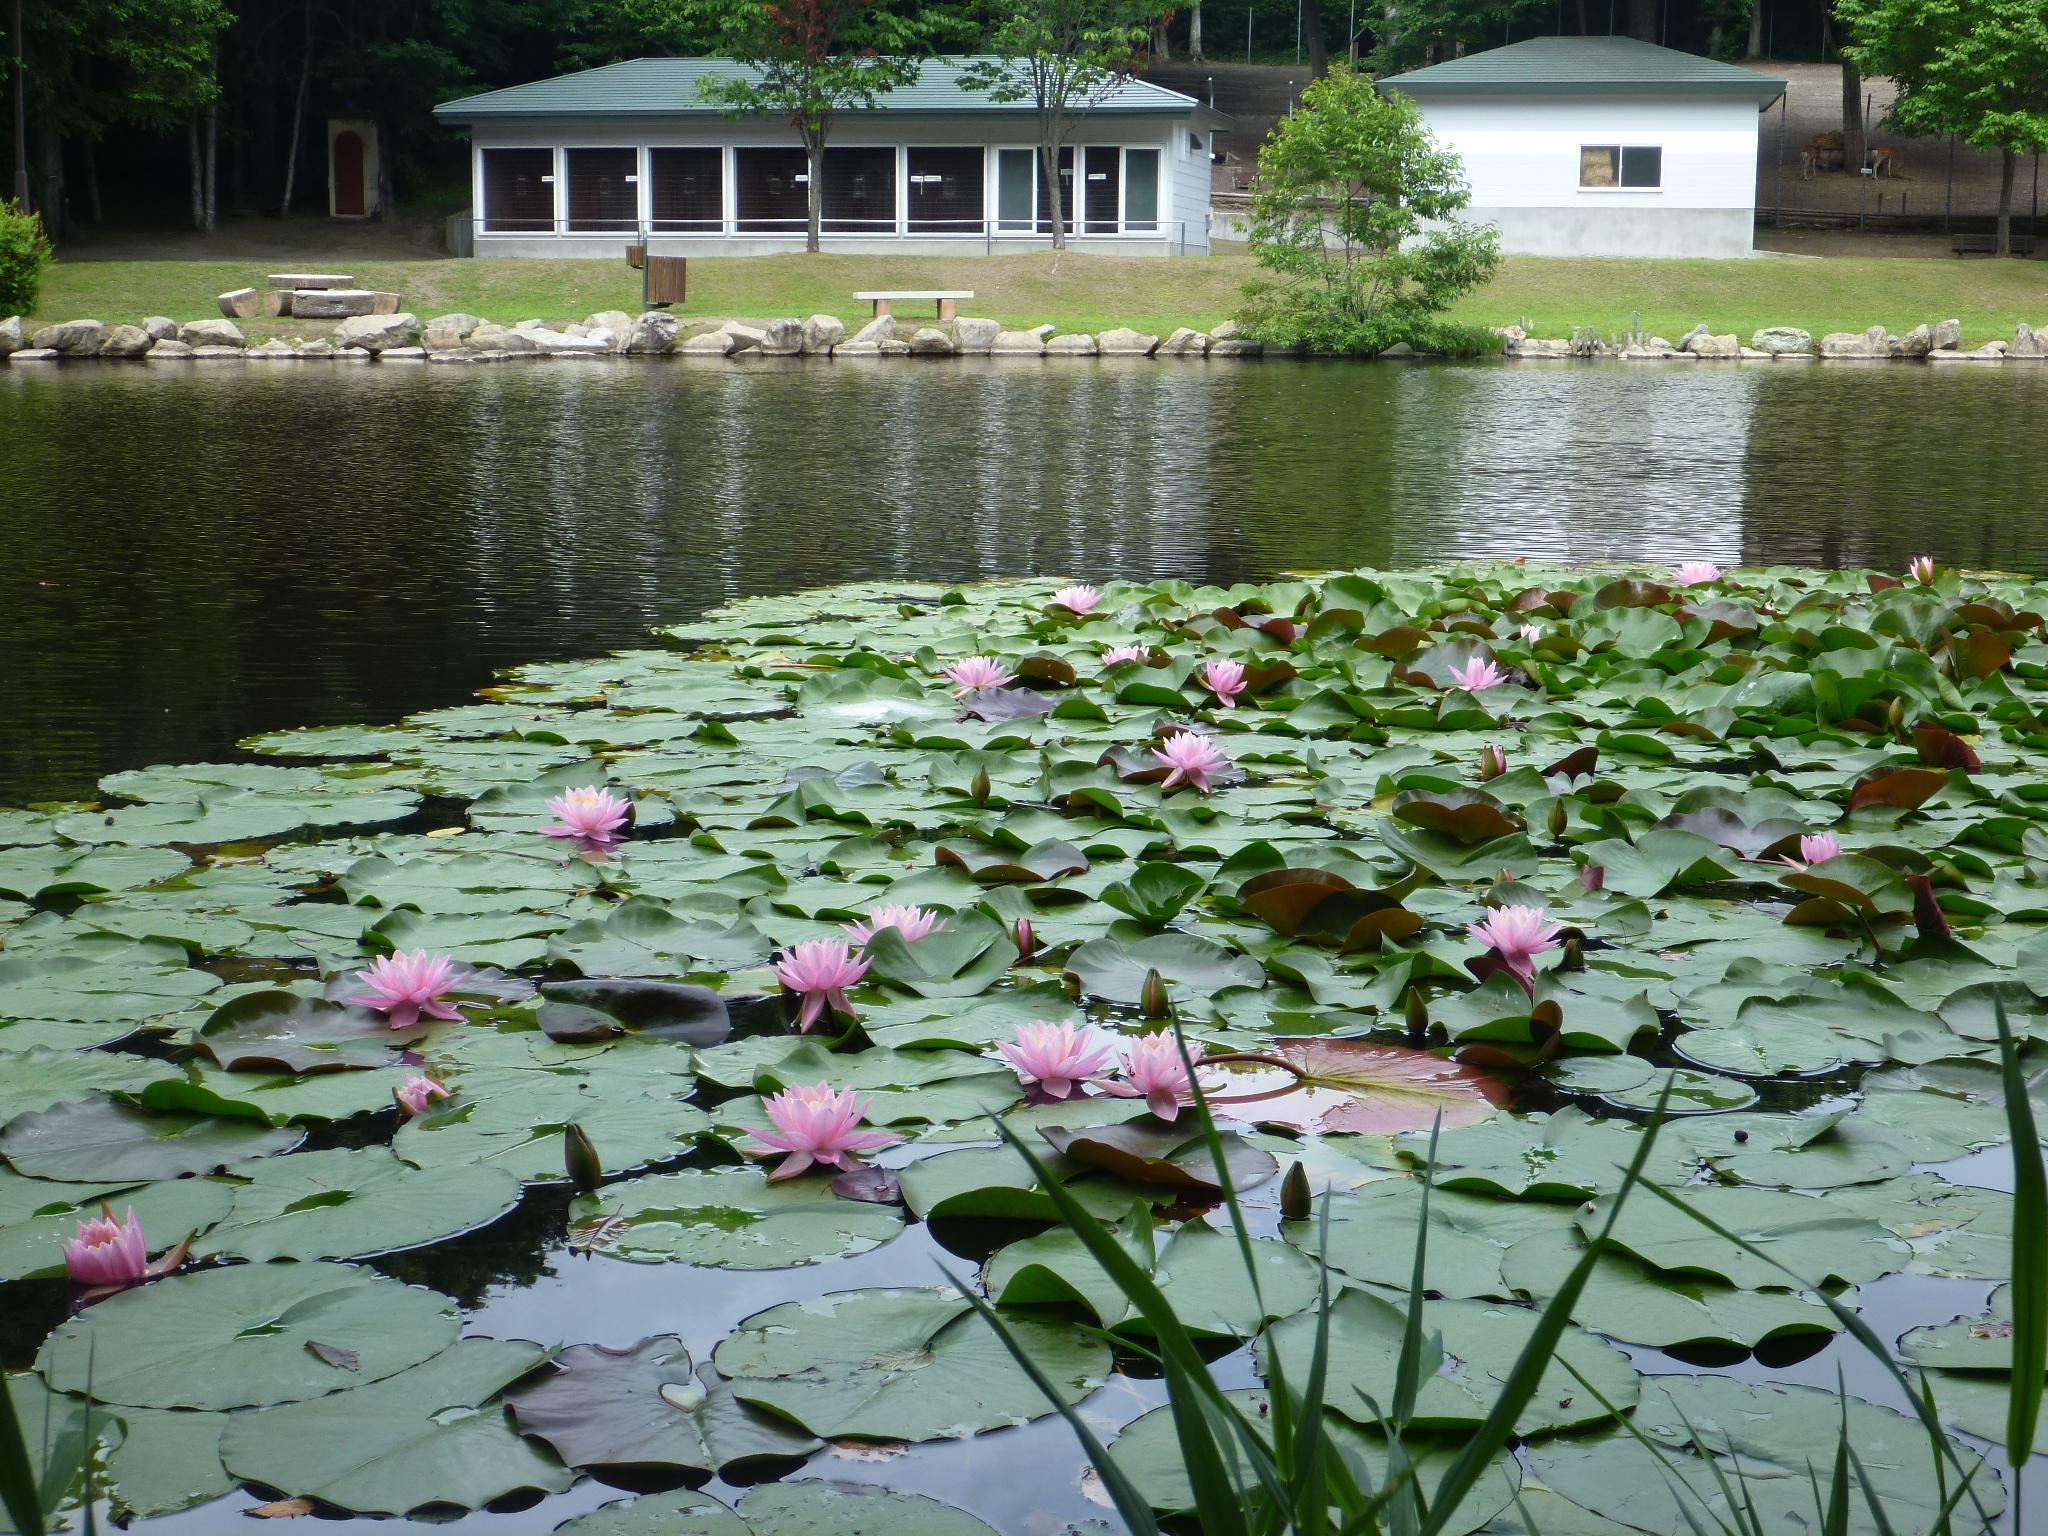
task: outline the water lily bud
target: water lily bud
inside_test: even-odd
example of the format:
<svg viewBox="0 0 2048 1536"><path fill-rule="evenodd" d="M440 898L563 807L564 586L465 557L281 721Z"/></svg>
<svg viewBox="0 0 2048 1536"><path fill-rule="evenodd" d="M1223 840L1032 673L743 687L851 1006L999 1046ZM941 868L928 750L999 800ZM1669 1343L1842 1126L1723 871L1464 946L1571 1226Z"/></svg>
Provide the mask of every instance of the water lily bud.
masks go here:
<svg viewBox="0 0 2048 1536"><path fill-rule="evenodd" d="M1303 1164L1297 1160L1291 1164L1283 1180L1280 1195L1281 1214L1287 1220L1306 1221L1312 1216L1312 1196L1308 1178Z"/></svg>
<svg viewBox="0 0 2048 1536"><path fill-rule="evenodd" d="M1157 968L1147 971L1140 990L1139 1005L1141 1013L1148 1018L1162 1018L1167 1016L1169 1011L1169 1001L1167 985Z"/></svg>
<svg viewBox="0 0 2048 1536"><path fill-rule="evenodd" d="M1580 939L1575 935L1566 938L1563 943L1561 960L1558 969L1566 971L1584 970L1583 952Z"/></svg>
<svg viewBox="0 0 2048 1536"><path fill-rule="evenodd" d="M1604 888L1605 870L1603 865L1589 863L1580 867L1578 878L1581 887L1588 892L1598 892Z"/></svg>
<svg viewBox="0 0 2048 1536"><path fill-rule="evenodd" d="M1889 705L1887 715L1889 727L1896 739L1904 740L1903 728L1905 713L1903 699L1895 697Z"/></svg>
<svg viewBox="0 0 2048 1536"><path fill-rule="evenodd" d="M970 796L977 804L985 804L989 798L992 785L985 767L977 770L970 784Z"/></svg>
<svg viewBox="0 0 2048 1536"><path fill-rule="evenodd" d="M1411 987L1406 998L1405 1015L1406 1025L1411 1036L1420 1039L1426 1035L1429 1024L1429 1016L1427 1006L1419 988Z"/></svg>
<svg viewBox="0 0 2048 1536"><path fill-rule="evenodd" d="M601 1182L603 1170L596 1148L579 1124L570 1123L564 1126L564 1145L565 1167L571 1185L580 1193L593 1192Z"/></svg>
<svg viewBox="0 0 2048 1536"><path fill-rule="evenodd" d="M1504 748L1497 745L1490 745L1481 749L1478 762L1477 777L1480 782L1486 782L1507 773L1507 758Z"/></svg>
<svg viewBox="0 0 2048 1536"><path fill-rule="evenodd" d="M1031 920L1027 917L1020 917L1015 922L1013 935L1020 962L1028 962L1036 956L1035 936Z"/></svg>
<svg viewBox="0 0 2048 1536"><path fill-rule="evenodd" d="M1555 799L1552 804L1548 820L1548 830L1553 840L1558 840L1562 838L1568 826L1568 812L1563 799Z"/></svg>

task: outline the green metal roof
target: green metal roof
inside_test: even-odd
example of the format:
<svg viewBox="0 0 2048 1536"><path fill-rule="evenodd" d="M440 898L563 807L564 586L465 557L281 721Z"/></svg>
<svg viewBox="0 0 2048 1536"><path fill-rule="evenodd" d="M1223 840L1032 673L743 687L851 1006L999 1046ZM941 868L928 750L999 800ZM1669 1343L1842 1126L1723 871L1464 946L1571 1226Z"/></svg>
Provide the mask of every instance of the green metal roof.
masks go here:
<svg viewBox="0 0 2048 1536"><path fill-rule="evenodd" d="M532 83L504 88L438 105L433 114L442 122L461 123L510 118L600 118L719 114L720 108L700 95L700 84L706 80L756 77L758 72L730 60L714 58L640 58ZM923 61L916 81L879 98L877 112L1033 112L1032 101L999 102L962 84L967 58L943 57ZM1192 98L1128 76L1115 81L1085 108L1088 112L1190 114L1204 109Z"/></svg>
<svg viewBox="0 0 2048 1536"><path fill-rule="evenodd" d="M1761 102L1773 101L1786 89L1784 79L1626 37L1558 37L1535 38L1382 79L1379 86L1419 97L1442 95L1628 95L1749 97Z"/></svg>

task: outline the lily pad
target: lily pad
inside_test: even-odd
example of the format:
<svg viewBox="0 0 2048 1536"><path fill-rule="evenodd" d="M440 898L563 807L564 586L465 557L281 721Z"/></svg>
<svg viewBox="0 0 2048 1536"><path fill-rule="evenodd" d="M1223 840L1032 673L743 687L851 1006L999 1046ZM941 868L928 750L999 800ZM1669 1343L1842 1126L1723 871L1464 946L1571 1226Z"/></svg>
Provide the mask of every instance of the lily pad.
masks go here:
<svg viewBox="0 0 2048 1536"><path fill-rule="evenodd" d="M0 1134L0 1154L20 1173L36 1178L83 1183L144 1182L212 1172L235 1164L288 1151L304 1139L301 1131L248 1120L150 1113L102 1098L16 1117Z"/></svg>
<svg viewBox="0 0 2048 1536"><path fill-rule="evenodd" d="M490 1165L462 1164L428 1170L416 1169L381 1147L305 1152L248 1166L234 1195L232 1212L195 1248L201 1256L228 1256L252 1260L367 1257L437 1242L486 1225L511 1211L519 1201L522 1184L512 1173Z"/></svg>
<svg viewBox="0 0 2048 1536"><path fill-rule="evenodd" d="M896 1207L841 1198L811 1179L771 1183L762 1169L747 1168L655 1174L608 1186L596 1194L580 1197L570 1209L573 1222L617 1222L611 1236L597 1251L615 1258L644 1263L679 1262L705 1267L745 1270L799 1266L864 1253L895 1237L904 1221Z"/></svg>

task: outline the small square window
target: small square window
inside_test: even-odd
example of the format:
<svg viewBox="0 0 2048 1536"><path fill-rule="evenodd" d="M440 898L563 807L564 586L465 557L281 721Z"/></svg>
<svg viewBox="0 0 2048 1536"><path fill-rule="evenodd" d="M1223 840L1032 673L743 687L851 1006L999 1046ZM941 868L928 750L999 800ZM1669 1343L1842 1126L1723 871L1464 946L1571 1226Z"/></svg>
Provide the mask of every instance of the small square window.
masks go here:
<svg viewBox="0 0 2048 1536"><path fill-rule="evenodd" d="M1661 146L1629 146L1621 151L1621 185L1626 188L1644 188L1653 189L1661 187Z"/></svg>
<svg viewBox="0 0 2048 1536"><path fill-rule="evenodd" d="M1581 147L1580 184L1582 189L1660 189L1662 184L1661 169L1662 151L1660 146L1593 145Z"/></svg>

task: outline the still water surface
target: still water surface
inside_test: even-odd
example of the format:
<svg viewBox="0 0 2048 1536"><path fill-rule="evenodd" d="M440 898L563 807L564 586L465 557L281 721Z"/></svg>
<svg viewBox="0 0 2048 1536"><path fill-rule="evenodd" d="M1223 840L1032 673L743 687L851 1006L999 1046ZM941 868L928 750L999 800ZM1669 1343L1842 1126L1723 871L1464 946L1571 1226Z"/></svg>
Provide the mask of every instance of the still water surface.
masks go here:
<svg viewBox="0 0 2048 1536"><path fill-rule="evenodd" d="M644 643L647 629L745 594L888 576L959 579L1015 574L1258 579L1289 568L1408 564L1499 556L1897 564L1926 548L1947 562L2048 570L2048 368L1584 365L778 364L556 364L532 367L0 368L1 803L87 792L102 773L148 763L218 757L247 733L307 723L380 720L461 700L497 667Z"/></svg>

